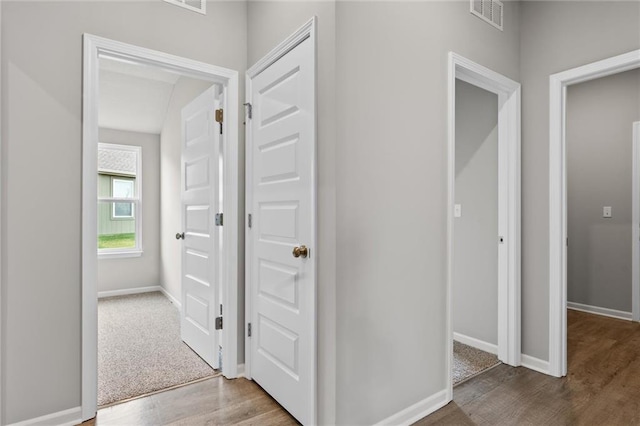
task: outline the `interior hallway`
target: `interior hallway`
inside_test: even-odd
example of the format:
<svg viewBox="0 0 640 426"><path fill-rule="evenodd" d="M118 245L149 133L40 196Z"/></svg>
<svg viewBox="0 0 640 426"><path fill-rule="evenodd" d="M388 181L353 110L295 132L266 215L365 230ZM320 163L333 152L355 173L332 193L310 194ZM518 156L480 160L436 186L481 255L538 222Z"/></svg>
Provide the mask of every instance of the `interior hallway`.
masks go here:
<svg viewBox="0 0 640 426"><path fill-rule="evenodd" d="M619 425L640 424L640 324L569 310L568 315L568 375L560 380L522 367L516 368L500 365L454 388L454 401L416 424L421 426L441 424L466 425Z"/></svg>

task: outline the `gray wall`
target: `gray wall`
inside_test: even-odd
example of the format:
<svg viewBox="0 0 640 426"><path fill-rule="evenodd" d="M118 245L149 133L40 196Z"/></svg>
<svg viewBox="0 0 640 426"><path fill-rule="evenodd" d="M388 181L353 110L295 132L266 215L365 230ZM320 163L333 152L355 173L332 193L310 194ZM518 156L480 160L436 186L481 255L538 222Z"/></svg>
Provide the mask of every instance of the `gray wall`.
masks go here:
<svg viewBox="0 0 640 426"><path fill-rule="evenodd" d="M175 234L182 231L181 192L181 148L182 144L181 123L181 109L210 87L212 83L189 78L181 77L176 84L172 93L161 135L160 153L161 175L161 222L160 226L161 242L161 254L160 281L167 292L177 299L181 301L181 242L175 239Z"/></svg>
<svg viewBox="0 0 640 426"><path fill-rule="evenodd" d="M498 110L498 95L456 79L455 153L455 203L462 206L462 216L454 219L454 236L453 317L453 331L497 346L498 314Z"/></svg>
<svg viewBox="0 0 640 426"><path fill-rule="evenodd" d="M640 2L555 2L521 1L522 30L521 38L522 130L522 353L548 361L549 321L549 148L549 75L640 48Z"/></svg>
<svg viewBox="0 0 640 426"><path fill-rule="evenodd" d="M468 2L393 2L337 2L337 139L336 152L337 206L337 417L340 424L373 424L446 388L447 344L446 321L447 135L447 53L452 50L515 80L519 81L519 2L505 3L505 32L499 31L470 14Z"/></svg>
<svg viewBox="0 0 640 426"><path fill-rule="evenodd" d="M133 258L109 259L99 258L98 265L98 291L108 291L160 285L160 269L160 139L159 135L107 129L102 128L99 133L99 142L138 146L142 147L142 198L143 202L142 233L143 252L142 256Z"/></svg>
<svg viewBox="0 0 640 426"><path fill-rule="evenodd" d="M335 84L336 22L335 5L333 1L276 2L251 1L248 5L248 66L252 65L288 36L314 16L318 16L318 119L318 254L317 258L318 278L318 331L318 411L320 424L335 424L336 343L336 271L336 174L335 101L336 89Z"/></svg>
<svg viewBox="0 0 640 426"><path fill-rule="evenodd" d="M631 312L632 222L632 122L640 120L640 70L635 70L568 87L566 140L567 144L568 183L568 233L570 241L568 252L568 301L627 312ZM602 218L603 206L612 206L612 218Z"/></svg>
<svg viewBox="0 0 640 426"><path fill-rule="evenodd" d="M2 218L2 327L2 379L3 423L11 423L79 406L81 375L81 184L82 33L86 32L238 70L242 76L246 67L246 2L209 2L206 16L184 10L164 2L22 2L2 1L2 110L2 181L3 185ZM59 191L51 191L48 181L52 175L57 176ZM62 207L46 213L40 206L58 205ZM51 242L61 240L62 235L66 244L60 247L51 246ZM56 230L49 227L50 220L58 224Z"/></svg>

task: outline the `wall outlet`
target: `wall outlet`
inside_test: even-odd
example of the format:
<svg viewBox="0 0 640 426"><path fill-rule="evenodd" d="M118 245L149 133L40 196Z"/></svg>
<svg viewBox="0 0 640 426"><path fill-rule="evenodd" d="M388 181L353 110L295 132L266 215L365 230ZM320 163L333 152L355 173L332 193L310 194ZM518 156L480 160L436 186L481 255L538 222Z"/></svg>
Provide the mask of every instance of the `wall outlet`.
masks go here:
<svg viewBox="0 0 640 426"><path fill-rule="evenodd" d="M612 207L610 206L604 206L603 209L603 218L611 218L612 216Z"/></svg>
<svg viewBox="0 0 640 426"><path fill-rule="evenodd" d="M461 204L455 204L454 207L454 217L456 218L460 218L462 215L462 208Z"/></svg>

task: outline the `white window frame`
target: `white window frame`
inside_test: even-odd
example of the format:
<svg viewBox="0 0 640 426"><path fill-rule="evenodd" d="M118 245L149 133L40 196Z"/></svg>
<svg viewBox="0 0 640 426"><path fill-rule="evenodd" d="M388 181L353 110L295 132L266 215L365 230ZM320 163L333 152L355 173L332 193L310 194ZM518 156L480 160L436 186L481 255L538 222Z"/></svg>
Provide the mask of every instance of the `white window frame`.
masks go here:
<svg viewBox="0 0 640 426"><path fill-rule="evenodd" d="M116 215L116 211L115 209L116 203L112 204L111 218L114 220L118 220L135 219L135 203L133 203L132 208L131 215L127 216L122 216ZM136 189L135 180L128 180L121 177L115 176L111 176L111 196L114 197L113 193L114 191L114 186L116 181L132 183L134 188L133 192L137 195L134 198L138 199ZM135 178L137 181L137 176Z"/></svg>
<svg viewBox="0 0 640 426"><path fill-rule="evenodd" d="M116 203L121 202L133 203L133 217L135 221L135 227L136 243L135 247L127 248L119 248L97 249L98 259L115 258L138 257L143 254L142 243L142 154L142 150L141 146L127 145L107 143L98 143L98 149L115 149L123 151L130 151L136 153L136 172L134 184L134 192L135 196L133 198L103 197L98 196L97 203L106 202ZM111 210L111 216L115 218L114 212L115 204L113 204ZM114 181L117 177L112 177L112 186ZM111 196L113 193L113 186L111 189ZM117 219L127 219L123 217Z"/></svg>

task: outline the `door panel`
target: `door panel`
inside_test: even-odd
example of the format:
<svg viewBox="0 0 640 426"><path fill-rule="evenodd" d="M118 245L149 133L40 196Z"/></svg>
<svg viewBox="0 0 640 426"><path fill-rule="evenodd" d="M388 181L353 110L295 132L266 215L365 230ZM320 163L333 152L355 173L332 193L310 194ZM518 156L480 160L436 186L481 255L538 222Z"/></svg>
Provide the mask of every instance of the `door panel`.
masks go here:
<svg viewBox="0 0 640 426"><path fill-rule="evenodd" d="M252 325L251 350L251 376L296 418L303 423L313 423L315 419L315 307L316 300L315 263L315 102L315 65L313 41L307 38L251 80L251 98L253 109L250 146L251 170L250 190L252 195L249 210L254 217L249 239L251 246L251 321ZM307 258L293 256L293 248L306 245L311 250Z"/></svg>
<svg viewBox="0 0 640 426"><path fill-rule="evenodd" d="M215 329L215 318L218 311L219 298L218 293L219 285L218 274L220 250L219 246L220 234L213 218L219 207L219 134L214 116L218 103L218 86L213 86L182 109L182 130L183 134L182 157L182 228L184 235L182 242L182 296L181 333L183 341L188 345L202 358L214 368L219 368L219 334Z"/></svg>

